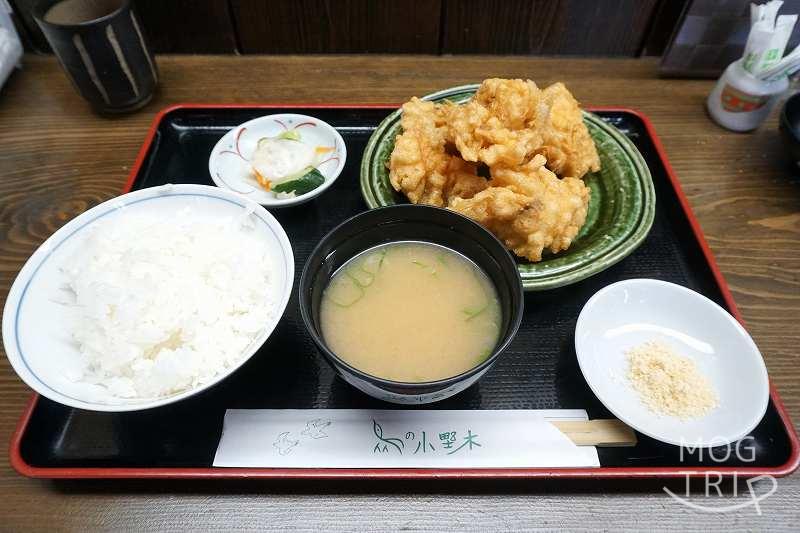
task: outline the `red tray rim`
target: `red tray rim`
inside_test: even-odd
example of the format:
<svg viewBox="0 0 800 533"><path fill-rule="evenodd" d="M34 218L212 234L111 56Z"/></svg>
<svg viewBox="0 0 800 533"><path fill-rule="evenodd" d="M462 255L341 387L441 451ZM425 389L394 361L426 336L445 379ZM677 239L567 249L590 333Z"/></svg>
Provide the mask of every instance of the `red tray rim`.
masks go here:
<svg viewBox="0 0 800 533"><path fill-rule="evenodd" d="M463 478L490 479L570 478L589 479L634 478L695 478L709 475L746 478L766 475L782 477L794 472L800 465L800 441L784 405L773 383L770 380L770 395L790 440L790 456L786 463L772 467L610 467L588 468L506 468L472 469L416 468L412 469L260 468L225 468L221 467L179 468L39 467L27 463L21 453L21 441L40 395L34 393L22 414L12 438L9 453L11 466L20 474L27 477L54 479L125 478L156 479L242 479L249 478L272 479L444 479ZM664 148L649 118L643 113L633 108L588 106L589 111L622 112L632 114L641 120L667 173L668 177L727 306L734 317L744 325L741 315L676 175L669 162ZM183 103L166 107L156 114L132 167L122 193L130 192L161 122L168 113L183 109L371 109L397 109L399 104L243 104Z"/></svg>

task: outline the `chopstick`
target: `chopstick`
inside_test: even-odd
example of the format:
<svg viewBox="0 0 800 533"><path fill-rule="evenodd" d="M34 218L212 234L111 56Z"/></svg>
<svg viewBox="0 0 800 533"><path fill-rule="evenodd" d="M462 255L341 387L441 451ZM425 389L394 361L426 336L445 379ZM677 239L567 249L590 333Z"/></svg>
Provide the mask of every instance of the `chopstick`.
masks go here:
<svg viewBox="0 0 800 533"><path fill-rule="evenodd" d="M633 429L617 419L596 419L583 421L551 421L553 425L579 446L589 445L605 447L625 447L636 446L637 438Z"/></svg>

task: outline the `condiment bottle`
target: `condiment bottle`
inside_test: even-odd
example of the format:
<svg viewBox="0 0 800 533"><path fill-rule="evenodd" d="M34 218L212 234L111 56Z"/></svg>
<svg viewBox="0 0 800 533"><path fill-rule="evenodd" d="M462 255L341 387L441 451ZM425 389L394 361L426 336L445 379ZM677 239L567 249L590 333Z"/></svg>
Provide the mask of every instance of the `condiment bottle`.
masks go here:
<svg viewBox="0 0 800 533"><path fill-rule="evenodd" d="M742 65L742 60L738 60L728 66L720 78L707 100L707 108L711 117L720 125L730 130L741 132L754 130L766 119L781 94L786 91L789 85L788 77L783 77L773 81L767 81L759 79L745 70Z"/></svg>

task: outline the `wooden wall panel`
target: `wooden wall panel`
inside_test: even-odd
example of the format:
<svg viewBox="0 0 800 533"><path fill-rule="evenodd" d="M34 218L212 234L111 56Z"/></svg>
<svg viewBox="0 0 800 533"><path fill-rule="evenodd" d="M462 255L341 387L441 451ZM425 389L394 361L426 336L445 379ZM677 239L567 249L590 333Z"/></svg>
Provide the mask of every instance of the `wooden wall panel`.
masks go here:
<svg viewBox="0 0 800 533"><path fill-rule="evenodd" d="M236 36L227 0L134 0L134 7L147 33L151 46L159 53L236 53Z"/></svg>
<svg viewBox="0 0 800 533"><path fill-rule="evenodd" d="M548 28L554 18L558 4L552 0L444 0L443 20L442 53L473 53L490 54L539 53L543 47Z"/></svg>
<svg viewBox="0 0 800 533"><path fill-rule="evenodd" d="M154 49L160 53L314 53L411 53L430 54L445 53L590 55L605 56L637 56L643 49L650 54L660 54L671 33L681 8L691 0L133 0ZM48 52L49 47L30 16L30 9L39 0L10 0L34 50Z"/></svg>
<svg viewBox="0 0 800 533"><path fill-rule="evenodd" d="M133 0L134 8L140 19L151 46L159 53L234 53L236 49L235 33L227 0ZM51 52L48 44L31 14L33 8L40 0L11 0L13 8L31 40L34 51L43 52Z"/></svg>
<svg viewBox="0 0 800 533"><path fill-rule="evenodd" d="M563 0L558 3L558 8L552 25L550 26L542 53L562 55L637 56L641 51L649 25L650 19L658 0Z"/></svg>
<svg viewBox="0 0 800 533"><path fill-rule="evenodd" d="M395 53L423 53L434 54L439 52L439 40L441 0L230 0L238 33L241 53L351 53L372 52Z"/></svg>
<svg viewBox="0 0 800 533"><path fill-rule="evenodd" d="M642 47L657 0L445 0L442 42L442 53L530 54L636 56Z"/></svg>
<svg viewBox="0 0 800 533"><path fill-rule="evenodd" d="M652 18L651 27L648 33L642 55L658 56L662 55L668 44L680 20L683 10L687 7L691 0L659 0L659 4L653 13Z"/></svg>

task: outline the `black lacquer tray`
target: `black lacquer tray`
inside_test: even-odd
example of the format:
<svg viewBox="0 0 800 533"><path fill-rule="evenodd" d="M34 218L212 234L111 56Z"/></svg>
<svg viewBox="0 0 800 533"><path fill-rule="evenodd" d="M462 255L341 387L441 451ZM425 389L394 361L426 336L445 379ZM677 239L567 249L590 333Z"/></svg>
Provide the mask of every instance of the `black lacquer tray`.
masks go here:
<svg viewBox="0 0 800 533"><path fill-rule="evenodd" d="M679 454L680 449L640 435L637 446L629 448L598 448L602 468L520 469L318 469L211 468L227 408L393 408L363 394L337 378L315 349L300 320L296 290L280 323L263 348L237 372L212 389L177 404L138 413L103 413L80 411L35 396L23 415L11 446L11 464L24 475L49 478L158 477L236 478L247 477L285 478L582 477L680 477L714 471L728 476L785 475L798 467L798 439L774 389L765 417L752 433L753 461L743 462L732 452L723 463L706 454ZM516 339L494 367L475 387L425 409L586 409L591 419L612 417L588 388L579 370L573 346L573 333L579 310L594 292L609 284L627 278L649 277L679 283L704 294L738 316L737 310L647 118L629 109L597 109L593 110L632 139L648 163L656 189L657 211L652 229L644 244L626 259L603 272L577 284L544 292L526 293L525 317ZM324 234L345 219L367 208L359 192L359 165L362 151L372 131L394 108L389 106L229 106L183 105L164 110L156 119L131 173L126 191L169 183L211 184L207 162L212 147L225 132L245 121L270 113L293 112L316 116L337 128L347 143L348 157L345 169L333 187L313 201L296 207L271 210L285 229L294 249L297 279L307 256Z"/></svg>

